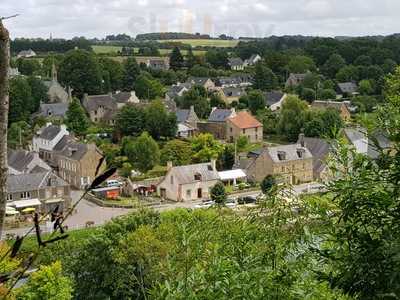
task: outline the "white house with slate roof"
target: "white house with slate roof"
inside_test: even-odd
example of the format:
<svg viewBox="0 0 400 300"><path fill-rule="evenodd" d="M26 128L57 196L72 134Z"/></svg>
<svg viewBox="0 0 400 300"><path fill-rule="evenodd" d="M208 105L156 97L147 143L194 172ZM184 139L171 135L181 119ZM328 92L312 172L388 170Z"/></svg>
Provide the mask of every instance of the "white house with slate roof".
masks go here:
<svg viewBox="0 0 400 300"><path fill-rule="evenodd" d="M265 101L266 107L267 107L272 111L274 111L279 110L282 106L284 102L287 97L287 94L280 91L271 91L265 93Z"/></svg>
<svg viewBox="0 0 400 300"><path fill-rule="evenodd" d="M67 128L64 124L59 126L57 125L52 125L52 123L47 123L45 127L41 128L33 138L32 143L33 151L38 152L40 157L47 162L51 161L53 158L53 152L54 148L57 144L65 135L69 135Z"/></svg>
<svg viewBox="0 0 400 300"><path fill-rule="evenodd" d="M177 109L175 113L177 118L178 127L177 136L187 138L193 136L196 132L198 127L197 126L200 120L194 110L194 106L191 106L190 109Z"/></svg>
<svg viewBox="0 0 400 300"><path fill-rule="evenodd" d="M228 65L230 66L231 70L240 71L244 70L245 66L245 65L244 61L240 58L238 57L234 57L236 58L230 58L228 61Z"/></svg>
<svg viewBox="0 0 400 300"><path fill-rule="evenodd" d="M220 179L216 166L216 161L214 160L209 163L205 163L173 167L172 163L168 163L168 172L162 181L158 184L157 189L158 195L163 198L181 202L202 199L209 199L210 195L210 190Z"/></svg>
<svg viewBox="0 0 400 300"><path fill-rule="evenodd" d="M23 50L21 51L17 54L17 58L26 58L35 57L37 54L31 49L27 50Z"/></svg>

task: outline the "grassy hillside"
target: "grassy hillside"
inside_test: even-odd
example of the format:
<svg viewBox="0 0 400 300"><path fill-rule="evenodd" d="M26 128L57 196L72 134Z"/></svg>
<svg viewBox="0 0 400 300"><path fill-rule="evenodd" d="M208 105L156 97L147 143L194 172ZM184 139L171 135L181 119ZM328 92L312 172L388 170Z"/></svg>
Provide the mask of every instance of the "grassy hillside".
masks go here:
<svg viewBox="0 0 400 300"><path fill-rule="evenodd" d="M102 45L92 45L93 51L97 54L109 54L116 53L119 51L121 51L122 47L118 46ZM160 54L163 55L167 55L173 50L171 49L159 49ZM193 51L194 54L199 56L204 55L206 51L196 50ZM187 51L185 50L181 50L182 54L185 55ZM138 52L139 48L134 48L136 54Z"/></svg>
<svg viewBox="0 0 400 300"><path fill-rule="evenodd" d="M200 46L221 47L234 47L238 44L239 40L222 40L202 39L177 39L175 40L160 40L158 41L162 43L165 42L179 42L192 45L193 47Z"/></svg>

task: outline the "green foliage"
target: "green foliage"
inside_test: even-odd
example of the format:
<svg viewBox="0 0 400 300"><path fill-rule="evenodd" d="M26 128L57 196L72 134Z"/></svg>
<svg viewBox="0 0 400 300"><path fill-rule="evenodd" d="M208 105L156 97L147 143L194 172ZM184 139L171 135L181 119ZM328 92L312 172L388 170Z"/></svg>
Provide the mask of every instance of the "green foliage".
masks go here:
<svg viewBox="0 0 400 300"><path fill-rule="evenodd" d="M262 181L260 187L261 185L261 189L264 194L268 194L272 189L273 188L275 187L276 183L276 182L275 178L271 175L267 175Z"/></svg>
<svg viewBox="0 0 400 300"><path fill-rule="evenodd" d="M336 94L335 90L331 89L324 89L319 92L319 96L318 98L322 100L331 100L336 99Z"/></svg>
<svg viewBox="0 0 400 300"><path fill-rule="evenodd" d="M209 49L205 55L205 58L208 63L215 68L227 68L228 66L228 53L223 49Z"/></svg>
<svg viewBox="0 0 400 300"><path fill-rule="evenodd" d="M359 83L359 93L362 95L371 95L374 91L373 85L372 84L370 80L368 80L364 79L366 80L361 80Z"/></svg>
<svg viewBox="0 0 400 300"><path fill-rule="evenodd" d="M183 96L176 99L177 103L180 108L188 109L193 106L196 113L199 118L204 118L208 116L211 110L209 101L207 99L207 92L204 87L200 86L193 86L189 91L185 92Z"/></svg>
<svg viewBox="0 0 400 300"><path fill-rule="evenodd" d="M123 81L124 77L124 69L121 63L109 58L104 58L103 56L100 60L100 63L103 71L106 75L107 78L109 78L109 85L110 89L104 89L104 92L108 92L121 90L122 88Z"/></svg>
<svg viewBox="0 0 400 300"><path fill-rule="evenodd" d="M222 182L218 182L211 188L210 192L210 196L213 201L217 204L221 206L223 206L225 203L227 199L227 196L225 191L225 187L223 183Z"/></svg>
<svg viewBox="0 0 400 300"><path fill-rule="evenodd" d="M223 151L220 155L217 161L217 165L219 170L231 170L235 162L235 149L234 145L230 144L226 144Z"/></svg>
<svg viewBox="0 0 400 300"><path fill-rule="evenodd" d="M73 288L71 279L62 274L61 262L55 262L49 266L41 266L39 270L33 273L28 280L16 293L16 299L27 300L40 300L44 299L53 300L67 300L72 299Z"/></svg>
<svg viewBox="0 0 400 300"><path fill-rule="evenodd" d="M36 112L39 108L41 102L45 103L48 102L48 96L47 91L48 93L48 88L44 85L42 81L36 77L32 76L27 78L28 84L30 85L33 102L31 109L31 111Z"/></svg>
<svg viewBox="0 0 400 300"><path fill-rule="evenodd" d="M305 100L310 103L314 101L316 98L316 93L314 89L308 88L301 88L299 92L300 98L304 100Z"/></svg>
<svg viewBox="0 0 400 300"><path fill-rule="evenodd" d="M191 163L193 153L192 151L191 144L187 142L179 140L172 140L167 142L164 146L161 151L161 162L164 166L170 161L175 165L186 165Z"/></svg>
<svg viewBox="0 0 400 300"><path fill-rule="evenodd" d="M265 66L262 62L258 62L255 67L254 82L253 86L255 89L264 90L272 90L277 87L278 83L278 80L276 76L271 69Z"/></svg>
<svg viewBox="0 0 400 300"><path fill-rule="evenodd" d="M160 159L160 152L158 144L154 140L147 132L143 132L139 137L133 140L130 140L123 145L123 152L128 158L130 162L135 168L141 172L146 172L150 170L159 163Z"/></svg>
<svg viewBox="0 0 400 300"><path fill-rule="evenodd" d="M288 67L289 72L294 73L305 73L308 71L314 71L316 68L315 64L312 58L311 58L307 56L298 55L291 57L291 58L289 62L287 67Z"/></svg>
<svg viewBox="0 0 400 300"><path fill-rule="evenodd" d="M8 147L13 148L11 149L16 149L20 147L24 149L31 143L33 134L32 128L27 122L23 121L18 121L20 122L15 122L11 124L8 130Z"/></svg>
<svg viewBox="0 0 400 300"><path fill-rule="evenodd" d="M236 141L237 150L240 152L244 151L248 145L249 144L249 140L248 140L247 136L242 136L244 135L240 136L239 136Z"/></svg>
<svg viewBox="0 0 400 300"><path fill-rule="evenodd" d="M210 98L210 107L225 108L226 108L226 104L222 99L220 95L216 93L213 93Z"/></svg>
<svg viewBox="0 0 400 300"><path fill-rule="evenodd" d="M84 93L93 94L99 94L103 91L102 80L102 70L95 54L84 50L72 50L67 53L60 64L58 74L61 83L72 88L76 96L82 97Z"/></svg>
<svg viewBox="0 0 400 300"><path fill-rule="evenodd" d="M25 58L18 58L16 62L16 66L18 67L19 72L23 75L27 76L38 75L40 72L41 67L39 62L37 59Z"/></svg>
<svg viewBox="0 0 400 300"><path fill-rule="evenodd" d="M178 47L174 47L170 55L170 65L172 69L176 70L183 67L184 61L184 59Z"/></svg>
<svg viewBox="0 0 400 300"><path fill-rule="evenodd" d="M117 132L124 136L136 136L140 134L144 129L144 113L142 109L134 105L127 104L123 107L118 113L116 117L115 128Z"/></svg>
<svg viewBox="0 0 400 300"><path fill-rule="evenodd" d="M304 114L307 109L307 103L306 103L295 96L289 95L286 100L282 107L281 112L280 118L278 124L278 132L283 135L284 135L291 141L296 141L301 130L304 126L305 119Z"/></svg>
<svg viewBox="0 0 400 300"><path fill-rule="evenodd" d="M89 127L90 123L88 118L85 113L85 112L78 99L74 98L72 102L69 105L68 109L66 113L66 118L65 122L69 130L73 132L78 135L84 135Z"/></svg>
<svg viewBox="0 0 400 300"><path fill-rule="evenodd" d="M135 81L134 87L136 94L140 99L144 99L151 100L155 99L158 97L163 97L164 95L164 88L162 84L156 79L152 78L153 77L149 74L140 74L136 79L136 83Z"/></svg>
<svg viewBox="0 0 400 300"><path fill-rule="evenodd" d="M161 137L165 137L167 138L176 136L177 126L177 122L176 115L168 112L164 105L161 101L153 101L145 110L145 128L153 138L157 140Z"/></svg>
<svg viewBox="0 0 400 300"><path fill-rule="evenodd" d="M223 150L223 146L216 140L214 138L211 134L199 134L191 140L192 149L194 153L193 157L193 161L198 163L205 162L209 162L213 159L217 159Z"/></svg>
<svg viewBox="0 0 400 300"><path fill-rule="evenodd" d="M262 92L258 90L256 90L249 92L249 94L247 96L248 107L253 115L257 114L257 111L264 109L266 104L265 103L265 97Z"/></svg>
<svg viewBox="0 0 400 300"><path fill-rule="evenodd" d="M338 54L332 54L323 66L322 70L325 75L330 77L331 78L335 78L338 71L344 67L345 67L346 63L342 56Z"/></svg>
<svg viewBox="0 0 400 300"><path fill-rule="evenodd" d="M136 80L140 73L140 69L135 58L133 57L128 57L126 61L124 62L123 67L124 72L123 81L123 89L126 91L130 91L134 90Z"/></svg>
<svg viewBox="0 0 400 300"><path fill-rule="evenodd" d="M9 124L20 121L28 121L30 113L32 113L34 108L31 88L28 82L25 78L21 77L17 77L10 80L10 85L9 96L10 100L9 111Z"/></svg>
<svg viewBox="0 0 400 300"><path fill-rule="evenodd" d="M359 68L356 67L352 65L348 65L343 67L338 71L336 75L336 79L338 82L342 82L357 81L359 77Z"/></svg>

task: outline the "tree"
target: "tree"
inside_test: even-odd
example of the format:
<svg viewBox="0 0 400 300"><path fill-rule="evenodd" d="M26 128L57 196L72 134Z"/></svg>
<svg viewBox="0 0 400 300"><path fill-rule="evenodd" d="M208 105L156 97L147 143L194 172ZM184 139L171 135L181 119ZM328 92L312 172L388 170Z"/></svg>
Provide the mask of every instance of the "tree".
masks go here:
<svg viewBox="0 0 400 300"><path fill-rule="evenodd" d="M178 47L174 47L170 55L170 65L172 69L177 70L183 67L184 61L184 59Z"/></svg>
<svg viewBox="0 0 400 300"><path fill-rule="evenodd" d="M145 126L144 113L143 109L131 104L127 104L117 114L116 119L115 128L118 133L127 136L136 136L140 134L144 130Z"/></svg>
<svg viewBox="0 0 400 300"><path fill-rule="evenodd" d="M187 165L191 163L192 159L193 152L192 151L192 147L190 143L180 140L172 140L167 142L161 150L161 164L166 165L169 161L178 166L183 165Z"/></svg>
<svg viewBox="0 0 400 300"><path fill-rule="evenodd" d="M207 92L204 87L200 86L193 86L189 91L185 92L183 96L176 99L177 103L180 108L188 109L193 106L196 113L200 118L204 118L209 115L210 111L210 104L207 98Z"/></svg>
<svg viewBox="0 0 400 300"><path fill-rule="evenodd" d="M164 105L161 101L153 101L145 110L145 126L146 130L153 138L157 140L161 137L173 137L176 135L177 127L177 122L176 115L169 113L166 109Z"/></svg>
<svg viewBox="0 0 400 300"><path fill-rule="evenodd" d="M26 76L29 76L38 75L39 72L40 74L40 69L41 67L39 61L35 59L29 58L18 58L16 64L20 73Z"/></svg>
<svg viewBox="0 0 400 300"><path fill-rule="evenodd" d="M244 151L249 144L249 140L248 140L247 136L242 135L237 138L236 143L237 150L240 152L244 152Z"/></svg>
<svg viewBox="0 0 400 300"><path fill-rule="evenodd" d="M191 140L192 149L193 153L193 161L199 163L204 162L208 162L219 157L223 150L223 146L216 140L214 138L211 134L199 134Z"/></svg>
<svg viewBox="0 0 400 300"><path fill-rule="evenodd" d="M31 109L30 107L31 112L37 112L40 106L40 103L47 103L48 101L48 95L47 93L48 89L39 78L31 76L27 78L28 83L31 89L32 102Z"/></svg>
<svg viewBox="0 0 400 300"><path fill-rule="evenodd" d="M158 144L154 140L147 132L143 132L140 136L132 141L128 142L125 146L123 150L126 155L129 159L132 165L138 170L143 173L148 171L152 169L159 163L160 159L160 152Z"/></svg>
<svg viewBox="0 0 400 300"><path fill-rule="evenodd" d="M152 78L153 77L149 74L142 74L137 77L137 78L134 86L136 94L140 99L144 99L151 100L155 99L155 98L164 96L164 88L162 84L156 79Z"/></svg>
<svg viewBox="0 0 400 300"><path fill-rule="evenodd" d="M336 94L335 90L331 89L324 89L319 92L319 99L324 100L329 100L336 99Z"/></svg>
<svg viewBox="0 0 400 300"><path fill-rule="evenodd" d="M308 71L314 71L316 68L315 63L312 58L307 56L297 55L298 56L294 56L291 58L287 67L290 73L305 73Z"/></svg>
<svg viewBox="0 0 400 300"><path fill-rule="evenodd" d="M110 89L108 90L104 90L104 92L117 91L122 89L123 85L124 73L124 69L121 63L112 59L108 58L101 58L100 61L101 66L104 73L106 73L108 78L109 78Z"/></svg>
<svg viewBox="0 0 400 300"><path fill-rule="evenodd" d="M59 79L64 85L72 88L76 96L82 97L84 93L93 94L100 94L102 91L102 73L100 65L95 55L94 54L84 50L73 50L68 52L63 60L60 64L59 71Z"/></svg>
<svg viewBox="0 0 400 300"><path fill-rule="evenodd" d="M235 163L235 149L234 145L230 144L226 144L223 151L220 155L218 161L217 160L218 168L221 170L231 170L233 166Z"/></svg>
<svg viewBox="0 0 400 300"><path fill-rule="evenodd" d="M73 132L78 135L84 135L89 127L90 123L88 118L87 117L85 112L78 99L74 98L72 102L69 105L68 109L66 113L66 118L65 122L69 130Z"/></svg>
<svg viewBox="0 0 400 300"><path fill-rule="evenodd" d="M8 132L8 146L13 149L17 149L19 147L26 149L31 142L32 140L32 134L33 136L32 128L27 122L23 121L18 121L20 122L15 122L10 125Z"/></svg>
<svg viewBox="0 0 400 300"><path fill-rule="evenodd" d="M123 85L123 90L127 91L131 91L134 90L136 80L140 73L140 68L135 58L133 57L128 57L126 61L124 62L123 67L123 80L122 87Z"/></svg>
<svg viewBox="0 0 400 300"><path fill-rule="evenodd" d="M314 89L308 88L301 88L299 94L301 98L301 99L305 100L310 103L312 103L316 98L316 93Z"/></svg>
<svg viewBox="0 0 400 300"><path fill-rule="evenodd" d="M9 121L10 123L20 121L28 121L30 114L34 112L35 105L33 100L31 88L26 78L22 77L14 77L10 82L10 100Z"/></svg>
<svg viewBox="0 0 400 300"><path fill-rule="evenodd" d="M335 78L338 71L344 67L345 67L346 63L342 56L338 54L332 54L329 58L325 63L322 68L323 73L330 78Z"/></svg>
<svg viewBox="0 0 400 300"><path fill-rule="evenodd" d="M41 266L39 270L33 273L25 284L21 288L17 290L17 299L26 300L39 300L43 299L54 300L69 300L73 298L72 295L73 290L72 283L71 279L67 277L62 274L62 268L60 262L56 262L49 266Z"/></svg>
<svg viewBox="0 0 400 300"><path fill-rule="evenodd" d="M290 141L296 141L301 130L304 126L305 119L304 118L304 114L307 109L307 102L301 101L298 97L294 96L288 96L284 104L282 105L281 114L278 124L278 129L279 133L283 135Z"/></svg>
<svg viewBox="0 0 400 300"><path fill-rule="evenodd" d="M218 93L213 93L210 98L210 107L225 108L226 108L226 104Z"/></svg>
<svg viewBox="0 0 400 300"><path fill-rule="evenodd" d="M217 204L221 206L223 206L225 203L227 199L227 196L225 191L225 187L223 183L222 182L218 182L211 188L210 193L211 199Z"/></svg>
<svg viewBox="0 0 400 300"><path fill-rule="evenodd" d="M227 68L228 66L228 53L223 49L211 49L207 51L205 55L206 61L210 64L215 68Z"/></svg>
<svg viewBox="0 0 400 300"><path fill-rule="evenodd" d="M9 109L9 84L8 77L10 57L10 43L9 32L3 25L2 20L0 20L0 238L3 233L3 228L6 209L7 197L7 175L8 171L7 164L7 135Z"/></svg>
<svg viewBox="0 0 400 300"><path fill-rule="evenodd" d="M359 83L359 89L358 89L360 94L363 95L371 95L374 91L373 85L372 84L370 80L368 80L364 79L366 80L361 80Z"/></svg>
<svg viewBox="0 0 400 300"><path fill-rule="evenodd" d="M276 184L276 182L275 178L271 175L267 175L262 181L260 187L261 185L261 189L264 194L268 194L271 190Z"/></svg>
<svg viewBox="0 0 400 300"><path fill-rule="evenodd" d="M265 66L262 62L258 62L255 67L254 82L253 87L256 89L267 91L271 90L277 87L278 81L277 77L276 76L273 72L272 70Z"/></svg>
<svg viewBox="0 0 400 300"><path fill-rule="evenodd" d="M200 77L208 77L210 76L210 72L209 68L201 65L195 64L189 71L191 76Z"/></svg>
<svg viewBox="0 0 400 300"><path fill-rule="evenodd" d="M193 67L196 63L196 58L193 53L192 48L193 47L190 47L187 52L186 59L186 65L189 69Z"/></svg>
<svg viewBox="0 0 400 300"><path fill-rule="evenodd" d="M265 108L265 98L262 92L257 90L253 91L251 91L247 96L248 102L248 106L253 115L255 115L259 109L260 110L261 110Z"/></svg>
<svg viewBox="0 0 400 300"><path fill-rule="evenodd" d="M357 81L359 77L359 70L356 66L350 65L342 67L336 74L336 79L338 82L342 82Z"/></svg>

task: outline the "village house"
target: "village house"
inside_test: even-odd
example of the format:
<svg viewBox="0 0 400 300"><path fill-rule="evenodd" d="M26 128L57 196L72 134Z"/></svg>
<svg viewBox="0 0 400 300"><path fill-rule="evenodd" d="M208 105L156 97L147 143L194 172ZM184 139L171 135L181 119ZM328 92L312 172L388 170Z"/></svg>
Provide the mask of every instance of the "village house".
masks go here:
<svg viewBox="0 0 400 300"><path fill-rule="evenodd" d="M176 113L177 120L178 126L177 136L183 138L187 138L191 137L195 135L198 129L198 124L200 120L194 110L194 106L191 106L190 109L177 109L175 113Z"/></svg>
<svg viewBox="0 0 400 300"><path fill-rule="evenodd" d="M262 59L260 55L256 54L252 54L250 58L245 60L245 63L244 61L245 66L253 66Z"/></svg>
<svg viewBox="0 0 400 300"><path fill-rule="evenodd" d="M248 141L252 143L262 142L263 138L263 125L248 112L246 111L242 111L231 117L226 120L227 125L226 126L227 132L226 137L229 142L233 142L237 140L241 136L247 137Z"/></svg>
<svg viewBox="0 0 400 300"><path fill-rule="evenodd" d="M327 101L317 100L312 103L312 108L317 109L325 109L332 108L338 111L343 121L349 121L351 118L351 114L346 103L345 102L331 101Z"/></svg>
<svg viewBox="0 0 400 300"><path fill-rule="evenodd" d="M51 165L54 161L54 151L53 151L55 147L60 141L64 136L69 135L69 132L64 124L59 126L51 123L47 123L46 126L42 127L33 137L32 144L32 150L39 153L39 157Z"/></svg>
<svg viewBox="0 0 400 300"><path fill-rule="evenodd" d="M218 94L219 94L222 99L226 104L230 104L233 102L238 102L241 97L246 95L247 94L245 90L243 88L237 87L224 87L226 88L222 88Z"/></svg>
<svg viewBox="0 0 400 300"><path fill-rule="evenodd" d="M306 148L298 144L291 145L285 145L273 147L267 147L256 153L240 160L240 167L245 170L246 173L249 180L256 182L261 182L267 175L271 175L277 178L279 182L297 185L299 184L313 181L313 158L311 152Z"/></svg>
<svg viewBox="0 0 400 300"><path fill-rule="evenodd" d="M136 62L137 60L138 65L144 65L148 68L156 70L168 70L170 67L170 58L167 56L163 57L159 57L155 56L154 57L144 56L135 56Z"/></svg>
<svg viewBox="0 0 400 300"><path fill-rule="evenodd" d="M291 73L288 78L285 84L285 87L288 88L292 88L297 86L302 83L308 74L309 73L300 73L302 74Z"/></svg>
<svg viewBox="0 0 400 300"><path fill-rule="evenodd" d="M90 95L85 94L83 101L83 106L86 110L89 116L91 121L97 123L105 123L111 125L115 125L115 117L119 109L120 109L127 104L139 104L140 102L134 91L130 92L122 92L112 93L101 95Z"/></svg>
<svg viewBox="0 0 400 300"><path fill-rule="evenodd" d="M226 138L226 120L231 117L236 116L235 108L229 109L224 109L213 107L211 112L208 118L207 122L199 122L198 125L199 131L203 133L211 133L216 139L225 140Z"/></svg>
<svg viewBox="0 0 400 300"><path fill-rule="evenodd" d="M27 50L20 51L17 55L17 58L26 58L35 57L36 55L36 53L31 49Z"/></svg>
<svg viewBox="0 0 400 300"><path fill-rule="evenodd" d="M189 77L186 82L186 84L190 85L191 87L196 86L200 86L204 87L207 91L210 91L215 89L215 83L210 78L206 77Z"/></svg>
<svg viewBox="0 0 400 300"><path fill-rule="evenodd" d="M227 77L221 77L217 78L216 82L216 86L219 87L223 88L230 87L240 87L245 88L250 86L253 84L253 80L250 74L242 73L240 74L235 74L231 76Z"/></svg>
<svg viewBox="0 0 400 300"><path fill-rule="evenodd" d="M80 189L84 189L91 184L96 176L96 170L103 155L94 143L87 144L76 142L70 136L65 136L56 146L54 150L56 160L58 175L74 187ZM105 167L105 161L100 168L100 173Z"/></svg>
<svg viewBox="0 0 400 300"><path fill-rule="evenodd" d="M339 96L343 98L346 98L358 95L358 87L356 83L354 82L346 82L342 83L338 83L337 86L337 91L336 91Z"/></svg>
<svg viewBox="0 0 400 300"><path fill-rule="evenodd" d="M231 70L237 71L241 71L244 70L245 66L245 64L241 58L236 57L234 58L230 58L228 61L228 65L230 66Z"/></svg>
<svg viewBox="0 0 400 300"><path fill-rule="evenodd" d="M172 163L168 163L168 171L165 177L157 186L157 192L160 197L164 199L167 199L179 202L189 201L203 199L210 199L210 189L220 180L216 166L216 161L213 160L209 163L204 163L181 166L172 166Z"/></svg>
<svg viewBox="0 0 400 300"><path fill-rule="evenodd" d="M68 183L63 180L51 171L44 171L44 172L21 174L17 175L8 175L7 180L7 205L14 208L19 211L29 208L33 208L43 213L46 213L54 210L56 206L59 206L59 211L69 208L71 204L70 187Z"/></svg>
<svg viewBox="0 0 400 300"><path fill-rule="evenodd" d="M51 167L39 157L39 152L31 152L24 150L18 150L8 149L7 155L8 169L8 174L12 175L16 175L34 173L42 172L51 170Z"/></svg>
<svg viewBox="0 0 400 300"><path fill-rule="evenodd" d="M170 87L169 88L165 95L165 100L167 101L174 100L178 97L182 97L184 93L190 90L191 86L191 84L183 83L178 83L177 85L173 85Z"/></svg>
<svg viewBox="0 0 400 300"><path fill-rule="evenodd" d="M280 91L270 91L272 92L267 92L263 95L265 95L265 101L266 107L270 109L271 111L275 111L279 110L282 106L284 102L287 97L287 94Z"/></svg>
<svg viewBox="0 0 400 300"><path fill-rule="evenodd" d="M68 111L69 104L67 103L41 103L39 107L39 111L33 114L32 117L34 118L38 117L42 117L52 119L61 120L65 119L66 115L67 110Z"/></svg>

